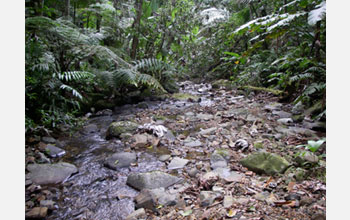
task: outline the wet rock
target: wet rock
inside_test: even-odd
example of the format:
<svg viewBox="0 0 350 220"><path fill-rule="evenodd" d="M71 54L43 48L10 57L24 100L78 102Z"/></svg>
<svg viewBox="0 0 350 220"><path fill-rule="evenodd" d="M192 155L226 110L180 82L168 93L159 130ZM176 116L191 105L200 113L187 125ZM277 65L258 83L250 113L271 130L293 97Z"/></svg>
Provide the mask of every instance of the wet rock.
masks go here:
<svg viewBox="0 0 350 220"><path fill-rule="evenodd" d="M279 123L285 125L289 125L293 123L293 119L291 118L281 118L276 121Z"/></svg>
<svg viewBox="0 0 350 220"><path fill-rule="evenodd" d="M25 214L26 218L37 219L41 219L46 217L47 216L48 208L46 207L35 207Z"/></svg>
<svg viewBox="0 0 350 220"><path fill-rule="evenodd" d="M137 130L137 129L139 125L133 122L129 121L118 121L120 122L115 122L111 123L107 131L106 136L107 139L114 137L119 138L122 133L132 133Z"/></svg>
<svg viewBox="0 0 350 220"><path fill-rule="evenodd" d="M170 159L171 155L167 154L163 155L161 155L158 159L163 162L164 162Z"/></svg>
<svg viewBox="0 0 350 220"><path fill-rule="evenodd" d="M145 218L146 217L146 213L144 208L141 208L136 210L126 217L126 220L137 220L141 218Z"/></svg>
<svg viewBox="0 0 350 220"><path fill-rule="evenodd" d="M51 137L43 137L41 138L43 142L51 144L54 144L56 141L57 140Z"/></svg>
<svg viewBox="0 0 350 220"><path fill-rule="evenodd" d="M90 124L83 127L83 133L85 134L89 134L98 132L98 128L96 124Z"/></svg>
<svg viewBox="0 0 350 220"><path fill-rule="evenodd" d="M183 101L187 101L198 102L200 98L197 96L186 93L175 93L171 96L175 99Z"/></svg>
<svg viewBox="0 0 350 220"><path fill-rule="evenodd" d="M293 115L292 117L293 121L298 122L302 122L304 120L305 116L303 115Z"/></svg>
<svg viewBox="0 0 350 220"><path fill-rule="evenodd" d="M182 180L181 178L159 171L151 171L153 172L139 173L133 173L128 176L127 181L127 185L128 185L135 188L139 190L146 189L153 189L162 187L166 188L177 183L181 182Z"/></svg>
<svg viewBox="0 0 350 220"><path fill-rule="evenodd" d="M198 140L194 140L196 141L193 141L186 143L185 144L186 147L197 147L202 146L202 143Z"/></svg>
<svg viewBox="0 0 350 220"><path fill-rule="evenodd" d="M156 202L153 198L149 190L145 189L144 188L135 198L135 207L138 208L143 208L147 209L154 210L156 203Z"/></svg>
<svg viewBox="0 0 350 220"><path fill-rule="evenodd" d="M157 205L158 204L165 206L173 206L177 204L178 200L177 195L175 194L171 194L165 191L166 190L162 187L160 188L149 190L149 191L154 201L157 201Z"/></svg>
<svg viewBox="0 0 350 220"><path fill-rule="evenodd" d="M60 183L67 179L67 178L73 174L78 172L78 169L73 165L68 163L62 162L55 164L30 164L27 166L27 170L31 172L27 175L34 183L39 184L55 184Z"/></svg>
<svg viewBox="0 0 350 220"><path fill-rule="evenodd" d="M62 149L58 147L51 145L47 145L45 149L45 153L50 157L52 158L64 156L63 155L66 153L65 150Z"/></svg>
<svg viewBox="0 0 350 220"><path fill-rule="evenodd" d="M197 116L196 117L201 120L207 121L212 119L215 117L213 115L207 114L197 114Z"/></svg>
<svg viewBox="0 0 350 220"><path fill-rule="evenodd" d="M308 122L304 121L303 124L304 127L309 129L317 131L321 131L325 132L326 130L326 122L317 121L315 122Z"/></svg>
<svg viewBox="0 0 350 220"><path fill-rule="evenodd" d="M175 159L174 157L170 163L169 162L168 168L169 170L176 169L182 169L189 161L190 160L179 158L180 157L175 157Z"/></svg>
<svg viewBox="0 0 350 220"><path fill-rule="evenodd" d="M25 182L25 186L28 186L32 184L33 182L30 180L26 180Z"/></svg>
<svg viewBox="0 0 350 220"><path fill-rule="evenodd" d="M297 127L291 127L285 128L281 126L278 126L274 129L278 132L284 135L290 136L299 134L305 136L310 137L315 136L315 132L309 129Z"/></svg>
<svg viewBox="0 0 350 220"><path fill-rule="evenodd" d="M112 157L107 158L104 165L112 169L116 170L119 168L129 167L131 164L136 162L136 153L124 152L120 152L122 153L116 153L111 156Z"/></svg>
<svg viewBox="0 0 350 220"><path fill-rule="evenodd" d="M272 114L275 115L279 116L281 118L291 118L292 116L292 114L284 111L273 111Z"/></svg>
<svg viewBox="0 0 350 220"><path fill-rule="evenodd" d="M51 163L50 159L46 157L43 153L39 152L38 153L39 157L38 162L41 163Z"/></svg>
<svg viewBox="0 0 350 220"><path fill-rule="evenodd" d="M111 116L113 114L112 110L108 109L103 109L105 110L101 110L96 113L95 116Z"/></svg>
<svg viewBox="0 0 350 220"><path fill-rule="evenodd" d="M234 201L234 200L232 196L225 196L223 202L224 209L225 208L229 208L233 205Z"/></svg>
<svg viewBox="0 0 350 220"><path fill-rule="evenodd" d="M282 157L272 153L264 152L256 152L258 153L251 154L240 161L241 164L249 169L249 170L253 171L257 173L264 173L270 175L272 175L278 173L283 173L290 165L288 161Z"/></svg>
<svg viewBox="0 0 350 220"><path fill-rule="evenodd" d="M212 204L213 204L214 200L219 196L218 193L217 193L210 191L201 191L199 196L200 200L200 206L204 207L209 206Z"/></svg>

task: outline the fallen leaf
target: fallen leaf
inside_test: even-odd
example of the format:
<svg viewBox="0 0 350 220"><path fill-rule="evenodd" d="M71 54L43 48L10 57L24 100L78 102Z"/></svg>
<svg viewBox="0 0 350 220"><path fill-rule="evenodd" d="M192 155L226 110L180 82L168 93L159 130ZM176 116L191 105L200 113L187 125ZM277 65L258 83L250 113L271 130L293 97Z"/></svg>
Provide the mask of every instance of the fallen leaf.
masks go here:
<svg viewBox="0 0 350 220"><path fill-rule="evenodd" d="M192 214L192 210L190 210L192 209L188 210L184 212L185 211L180 211L180 214L185 217L186 216L190 216L188 215Z"/></svg>
<svg viewBox="0 0 350 220"><path fill-rule="evenodd" d="M295 184L295 182L291 182L289 183L287 188L288 192L292 192L293 188Z"/></svg>
<svg viewBox="0 0 350 220"><path fill-rule="evenodd" d="M237 211L232 209L230 209L226 215L228 216L226 217L232 217L236 215Z"/></svg>
<svg viewBox="0 0 350 220"><path fill-rule="evenodd" d="M113 163L115 164L118 164L119 160L117 160Z"/></svg>

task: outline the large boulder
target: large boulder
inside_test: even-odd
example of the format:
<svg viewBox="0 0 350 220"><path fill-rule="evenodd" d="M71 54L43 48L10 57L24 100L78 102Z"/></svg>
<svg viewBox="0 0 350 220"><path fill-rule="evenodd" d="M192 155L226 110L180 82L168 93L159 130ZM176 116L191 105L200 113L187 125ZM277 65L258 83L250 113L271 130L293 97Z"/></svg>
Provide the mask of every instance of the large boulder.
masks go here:
<svg viewBox="0 0 350 220"><path fill-rule="evenodd" d="M115 122L111 123L107 131L106 136L107 139L114 137L115 137L119 138L121 134L126 133L131 133L137 130L137 129L139 125L133 122L129 121L118 121L120 122Z"/></svg>
<svg viewBox="0 0 350 220"><path fill-rule="evenodd" d="M28 174L30 180L35 183L38 184L55 184L60 183L64 181L70 176L73 174L78 172L78 170L76 166L72 164L61 162L62 163L52 164L30 164L27 166L27 170L31 173Z"/></svg>
<svg viewBox="0 0 350 220"><path fill-rule="evenodd" d="M257 173L264 173L270 175L272 175L278 173L283 173L290 165L290 164L287 160L282 157L272 153L264 152L258 152L248 156L240 161L241 164L251 170Z"/></svg>
<svg viewBox="0 0 350 220"><path fill-rule="evenodd" d="M166 188L182 181L182 179L178 177L159 171L151 171L153 172L139 173L133 173L128 176L127 181L127 185L128 185L135 188L139 190L146 189L154 189L162 187Z"/></svg>
<svg viewBox="0 0 350 220"><path fill-rule="evenodd" d="M120 152L122 153L116 153L106 159L105 163L105 167L106 166L112 169L116 170L119 168L129 167L131 164L136 162L136 153L124 152Z"/></svg>

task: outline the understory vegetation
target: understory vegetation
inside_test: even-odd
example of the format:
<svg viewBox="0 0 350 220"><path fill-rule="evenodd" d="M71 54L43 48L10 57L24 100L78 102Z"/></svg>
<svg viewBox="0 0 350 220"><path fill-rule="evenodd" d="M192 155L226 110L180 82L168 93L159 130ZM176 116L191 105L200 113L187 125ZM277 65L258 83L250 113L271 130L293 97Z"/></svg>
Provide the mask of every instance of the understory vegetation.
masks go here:
<svg viewBox="0 0 350 220"><path fill-rule="evenodd" d="M68 126L75 126L80 121L76 118L90 112L144 99L145 97L178 92L177 80L197 78L204 80L227 79L234 88L267 88L279 91L281 100L295 104L302 103L309 107L316 106L312 116L319 119L325 119L326 77L326 2L322 0L226 0L222 1L190 0L179 1L143 0L84 0L67 0L63 1L43 0L26 0L25 25L25 63L26 133L49 132Z"/></svg>

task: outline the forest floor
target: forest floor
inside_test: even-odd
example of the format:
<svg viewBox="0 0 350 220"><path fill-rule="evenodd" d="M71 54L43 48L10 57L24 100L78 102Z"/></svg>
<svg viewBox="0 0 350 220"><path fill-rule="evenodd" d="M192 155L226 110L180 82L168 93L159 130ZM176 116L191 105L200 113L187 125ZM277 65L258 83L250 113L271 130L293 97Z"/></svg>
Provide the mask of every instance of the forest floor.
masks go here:
<svg viewBox="0 0 350 220"><path fill-rule="evenodd" d="M297 145L306 144L308 140L320 140L326 134L322 123L314 122L308 117L303 118L297 117L304 110L295 108L291 105L279 103L277 97L264 92L245 94L235 90L222 88L213 89L210 84L197 84L187 81L181 83L180 92L162 101L147 101L87 115L83 127L71 135L60 134L54 138L44 137L28 137L26 144L26 218L67 219L253 219L308 219L317 220L326 219L325 142L315 154L303 148L296 148ZM139 128L128 128L119 134L115 134L109 127L111 122L128 121L138 124ZM252 160L251 165L243 163L242 159L255 155L266 155ZM268 161L272 157L279 158L274 161ZM260 163L254 165L254 160ZM266 167L259 166L266 163Z"/></svg>

